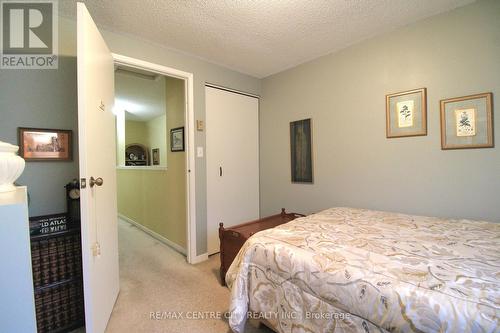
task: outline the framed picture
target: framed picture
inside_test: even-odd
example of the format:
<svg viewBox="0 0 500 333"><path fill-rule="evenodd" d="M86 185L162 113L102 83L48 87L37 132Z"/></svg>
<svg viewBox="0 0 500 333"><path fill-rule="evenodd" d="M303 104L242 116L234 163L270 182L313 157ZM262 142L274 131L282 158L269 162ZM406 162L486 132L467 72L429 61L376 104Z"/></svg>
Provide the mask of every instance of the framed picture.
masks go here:
<svg viewBox="0 0 500 333"><path fill-rule="evenodd" d="M72 161L72 130L49 129L29 128L18 128L19 151L19 155L27 161Z"/></svg>
<svg viewBox="0 0 500 333"><path fill-rule="evenodd" d="M442 149L488 148L494 147L493 138L493 124L492 119L493 115L492 104L492 93L483 93L479 94L442 100L440 101L441 123L441 145Z"/></svg>
<svg viewBox="0 0 500 333"><path fill-rule="evenodd" d="M178 127L180 128L175 128L170 130L170 143L171 151L174 152L178 152L183 151L185 150L184 143L184 127Z"/></svg>
<svg viewBox="0 0 500 333"><path fill-rule="evenodd" d="M386 95L386 138L392 138L414 136L420 136L427 135L427 121L426 98L426 88L412 90Z"/></svg>
<svg viewBox="0 0 500 333"><path fill-rule="evenodd" d="M152 164L155 165L159 165L160 163L160 157L159 148L156 148L152 149Z"/></svg>
<svg viewBox="0 0 500 333"><path fill-rule="evenodd" d="M313 183L313 174L312 151L312 142L311 119L306 119L302 120L296 121L290 123L290 136L291 158L291 181L294 183Z"/></svg>

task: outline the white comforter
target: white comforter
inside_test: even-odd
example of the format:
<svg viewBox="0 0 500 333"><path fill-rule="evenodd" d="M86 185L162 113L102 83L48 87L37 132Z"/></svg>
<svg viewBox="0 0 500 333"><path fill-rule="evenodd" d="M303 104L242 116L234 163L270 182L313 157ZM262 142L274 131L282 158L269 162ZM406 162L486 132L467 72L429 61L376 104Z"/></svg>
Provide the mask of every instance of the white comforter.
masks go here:
<svg viewBox="0 0 500 333"><path fill-rule="evenodd" d="M235 332L243 332L247 317L263 319L279 332L500 332L500 224L465 220L450 220L347 208L332 208L256 234L247 241L227 272L226 281L231 290L230 325Z"/></svg>

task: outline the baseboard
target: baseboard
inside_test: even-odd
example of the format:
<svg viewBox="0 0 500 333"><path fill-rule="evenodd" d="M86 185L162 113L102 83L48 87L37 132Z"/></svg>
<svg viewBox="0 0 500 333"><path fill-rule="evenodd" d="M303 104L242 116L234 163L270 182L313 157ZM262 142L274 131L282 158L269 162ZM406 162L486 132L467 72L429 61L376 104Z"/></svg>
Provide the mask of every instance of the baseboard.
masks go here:
<svg viewBox="0 0 500 333"><path fill-rule="evenodd" d="M197 264L202 262L208 260L208 253L204 253L204 254L199 255L192 258L191 259L191 264Z"/></svg>
<svg viewBox="0 0 500 333"><path fill-rule="evenodd" d="M144 226L122 214L118 214L118 217L124 221L130 224L131 224L144 232L148 234L157 240L172 248L176 251L186 256L187 254L186 249L168 239L161 235ZM207 258L208 260L208 255Z"/></svg>

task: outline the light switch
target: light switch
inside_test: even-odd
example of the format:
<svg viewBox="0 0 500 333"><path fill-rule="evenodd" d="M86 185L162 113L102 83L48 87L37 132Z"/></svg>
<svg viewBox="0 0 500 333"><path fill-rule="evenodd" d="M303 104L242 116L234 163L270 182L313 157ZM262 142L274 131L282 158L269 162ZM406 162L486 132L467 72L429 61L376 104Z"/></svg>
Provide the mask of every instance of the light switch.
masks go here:
<svg viewBox="0 0 500 333"><path fill-rule="evenodd" d="M197 147L197 157L199 158L203 157L204 153L203 151L203 147Z"/></svg>

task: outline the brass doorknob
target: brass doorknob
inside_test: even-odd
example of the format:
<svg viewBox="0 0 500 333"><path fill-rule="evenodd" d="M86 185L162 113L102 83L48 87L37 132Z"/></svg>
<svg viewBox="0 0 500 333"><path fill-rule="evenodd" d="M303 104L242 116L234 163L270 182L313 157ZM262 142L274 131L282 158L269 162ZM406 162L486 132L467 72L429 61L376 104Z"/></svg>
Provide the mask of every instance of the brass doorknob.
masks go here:
<svg viewBox="0 0 500 333"><path fill-rule="evenodd" d="M95 179L94 177L91 177L89 181L90 188L91 187L98 186L102 186L103 184L103 179L99 177L100 178Z"/></svg>

